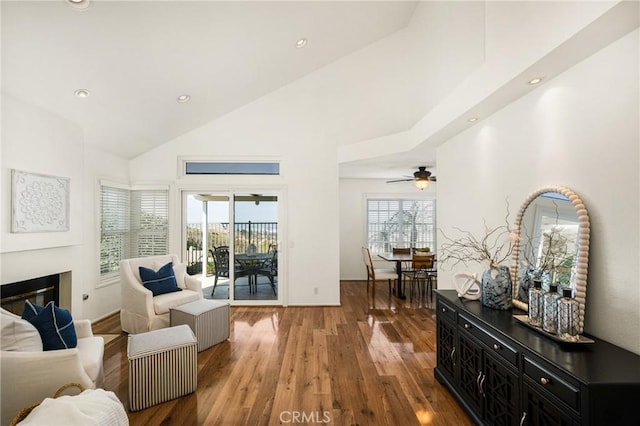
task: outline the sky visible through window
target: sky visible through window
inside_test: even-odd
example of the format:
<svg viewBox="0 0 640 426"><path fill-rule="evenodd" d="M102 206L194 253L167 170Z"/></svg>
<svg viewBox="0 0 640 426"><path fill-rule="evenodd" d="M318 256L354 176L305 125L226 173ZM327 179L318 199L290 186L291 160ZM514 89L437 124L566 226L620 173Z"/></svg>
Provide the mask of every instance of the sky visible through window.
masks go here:
<svg viewBox="0 0 640 426"><path fill-rule="evenodd" d="M278 202L262 201L257 205L253 202L248 201L244 202L236 202L235 207L235 222L277 222L277 213ZM222 201L208 201L208 217L210 223L229 223L229 211L228 202ZM196 223L200 222L202 213L202 202L189 195L187 206L187 223Z"/></svg>

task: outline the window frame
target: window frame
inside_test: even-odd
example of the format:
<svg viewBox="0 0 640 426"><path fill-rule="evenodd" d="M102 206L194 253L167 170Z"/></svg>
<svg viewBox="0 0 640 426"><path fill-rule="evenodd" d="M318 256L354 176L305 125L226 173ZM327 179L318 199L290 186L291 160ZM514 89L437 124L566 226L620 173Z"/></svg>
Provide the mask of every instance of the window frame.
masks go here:
<svg viewBox="0 0 640 426"><path fill-rule="evenodd" d="M406 196L406 195L395 197L384 194L378 195L369 195L365 196L364 211L365 216L364 227L364 245L370 249L372 254L390 252L393 247L402 247L421 248L427 246L434 252L437 244L437 227L436 204L435 198L425 198ZM414 241L408 240L408 241L396 238L390 239L385 243L370 237L370 217L371 211L370 202L382 202L399 203L400 211L410 211L401 207L405 203L426 203L431 204L431 223L427 220L420 223L419 226L432 227L431 235L426 238L418 238ZM379 207L376 211L383 211ZM421 232L416 235L421 235Z"/></svg>
<svg viewBox="0 0 640 426"><path fill-rule="evenodd" d="M98 219L97 228L98 236L97 240L98 250L98 266L97 270L98 278L98 288L119 282L119 262L120 260L138 256L133 254L132 249L139 246L132 240L149 232L149 228L134 228L134 219L141 217L142 207L135 212L133 203L134 193L157 192L163 191L166 195L165 201L166 205L165 209L166 215L165 226L158 232L164 232L165 236L165 254L169 254L170 244L170 194L168 185L130 185L104 180L99 180L97 188L97 215ZM102 271L103 262L103 258L102 254L103 250L103 187L112 188L121 191L126 191L128 203L126 217L121 219L127 223L126 230L122 230L117 233L124 235L120 244L121 248L120 258L118 261L118 267L105 272ZM157 228L151 231L157 233Z"/></svg>

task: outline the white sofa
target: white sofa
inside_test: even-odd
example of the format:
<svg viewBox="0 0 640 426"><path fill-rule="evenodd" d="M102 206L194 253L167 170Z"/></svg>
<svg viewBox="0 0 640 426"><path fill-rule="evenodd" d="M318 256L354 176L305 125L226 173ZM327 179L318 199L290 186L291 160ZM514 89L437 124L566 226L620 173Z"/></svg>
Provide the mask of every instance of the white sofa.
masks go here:
<svg viewBox="0 0 640 426"><path fill-rule="evenodd" d="M87 389L92 389L103 386L103 365L104 341L102 337L93 336L90 320L74 320L77 339L77 348L44 351L39 332L31 323L8 311L0 308L1 340L0 362L1 400L0 410L2 426L8 425L13 417L22 409L52 396L62 386L68 383L79 383Z"/></svg>
<svg viewBox="0 0 640 426"><path fill-rule="evenodd" d="M204 298L200 281L186 273L186 264L179 262L177 255L164 255L122 260L120 266L122 305L120 313L121 325L122 330L131 334L135 334L168 327L170 322L169 312L170 308ZM173 263L177 284L183 291L161 294L154 297L152 292L143 286L139 271L140 266L152 269L156 271L169 262Z"/></svg>

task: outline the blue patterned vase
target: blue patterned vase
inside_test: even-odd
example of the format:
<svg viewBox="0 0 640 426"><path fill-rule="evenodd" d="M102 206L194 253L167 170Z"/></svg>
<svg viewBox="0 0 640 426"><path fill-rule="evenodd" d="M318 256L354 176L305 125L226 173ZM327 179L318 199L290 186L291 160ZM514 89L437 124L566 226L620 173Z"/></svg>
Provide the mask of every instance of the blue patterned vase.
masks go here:
<svg viewBox="0 0 640 426"><path fill-rule="evenodd" d="M490 308L500 310L507 310L512 308L512 282L509 267L505 266L500 266L496 268L491 268L485 271L482 276L482 304Z"/></svg>

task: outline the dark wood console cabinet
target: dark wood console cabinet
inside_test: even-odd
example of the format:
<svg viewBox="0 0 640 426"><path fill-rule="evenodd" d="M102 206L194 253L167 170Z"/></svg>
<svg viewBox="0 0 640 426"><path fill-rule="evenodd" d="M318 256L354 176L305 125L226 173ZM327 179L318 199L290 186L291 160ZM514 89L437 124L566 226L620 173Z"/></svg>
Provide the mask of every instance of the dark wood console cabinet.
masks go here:
<svg viewBox="0 0 640 426"><path fill-rule="evenodd" d="M617 425L640 425L640 356L591 336L596 343L581 345L570 345L556 342L516 321L512 315L519 312L493 310L485 307L478 301L469 301L458 298L455 290L437 290L437 365L434 376L452 392L476 423L490 425Z"/></svg>

